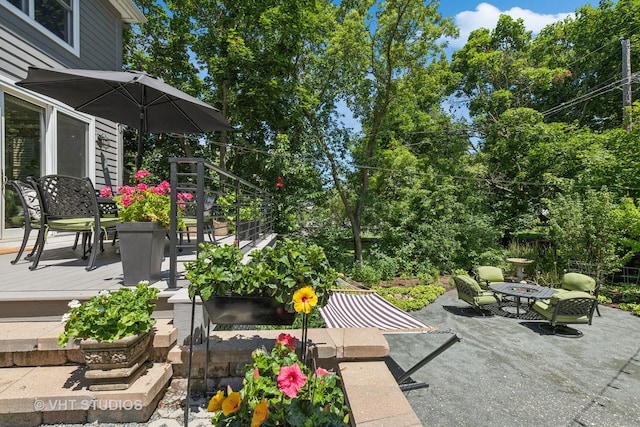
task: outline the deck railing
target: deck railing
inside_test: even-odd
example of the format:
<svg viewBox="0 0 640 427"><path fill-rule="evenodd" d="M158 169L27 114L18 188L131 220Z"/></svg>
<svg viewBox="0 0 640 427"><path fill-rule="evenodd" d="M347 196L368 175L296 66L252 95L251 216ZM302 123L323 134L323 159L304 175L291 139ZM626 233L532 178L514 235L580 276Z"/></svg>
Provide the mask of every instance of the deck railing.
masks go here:
<svg viewBox="0 0 640 427"><path fill-rule="evenodd" d="M272 199L269 193L233 174L201 158L170 158L171 211L170 238L170 269L169 288L177 288L177 271L178 253L184 254L194 252L193 260L200 250L199 244L205 242L220 244L235 244L245 252L256 246L259 241L271 234L273 230ZM179 230L177 213L178 203L184 205L184 216L185 230ZM177 193L189 193L193 198L189 201L178 201ZM182 262L191 260L181 256Z"/></svg>

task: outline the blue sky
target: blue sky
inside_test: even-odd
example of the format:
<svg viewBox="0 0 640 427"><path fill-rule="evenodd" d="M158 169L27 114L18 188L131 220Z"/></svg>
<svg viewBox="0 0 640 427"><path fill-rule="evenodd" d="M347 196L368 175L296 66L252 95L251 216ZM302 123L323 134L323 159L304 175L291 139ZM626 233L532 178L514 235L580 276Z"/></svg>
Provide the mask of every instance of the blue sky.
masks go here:
<svg viewBox="0 0 640 427"><path fill-rule="evenodd" d="M441 0L440 12L443 16L452 18L460 30L460 38L450 42L450 47L454 50L464 45L470 32L475 29L483 27L488 28L494 28L500 14L507 14L515 18L522 18L527 28L535 34L542 28L551 23L563 19L580 7L587 4L597 7L598 0L489 0L485 1L473 0Z"/></svg>

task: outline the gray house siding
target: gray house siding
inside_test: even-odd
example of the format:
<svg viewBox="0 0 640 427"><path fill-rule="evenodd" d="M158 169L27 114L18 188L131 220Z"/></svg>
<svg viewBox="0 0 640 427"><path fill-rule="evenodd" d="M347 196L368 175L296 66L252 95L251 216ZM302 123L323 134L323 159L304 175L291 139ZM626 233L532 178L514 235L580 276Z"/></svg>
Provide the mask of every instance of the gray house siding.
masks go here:
<svg viewBox="0 0 640 427"><path fill-rule="evenodd" d="M0 4L0 73L14 82L26 77L28 66L45 67L56 67L118 70L122 68L122 34L124 25L117 12L108 1L81 0L80 4L79 17L79 56L62 47L40 31L30 26L29 22L15 16L19 13ZM118 149L120 137L118 125L96 117L96 156L95 160L96 176L96 186L102 186L106 184L117 185L121 174Z"/></svg>

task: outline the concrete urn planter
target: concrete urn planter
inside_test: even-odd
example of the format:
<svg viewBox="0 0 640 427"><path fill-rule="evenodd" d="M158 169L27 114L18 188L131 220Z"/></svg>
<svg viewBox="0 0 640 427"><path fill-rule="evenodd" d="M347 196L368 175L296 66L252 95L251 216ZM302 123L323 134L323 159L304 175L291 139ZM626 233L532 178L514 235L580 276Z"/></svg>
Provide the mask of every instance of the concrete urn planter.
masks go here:
<svg viewBox="0 0 640 427"><path fill-rule="evenodd" d="M126 390L146 369L146 363L151 354L152 334L149 332L123 338L109 343L90 339L80 340L80 348L82 352L88 369L85 373L85 378L92 382L89 387L90 391L113 390Z"/></svg>

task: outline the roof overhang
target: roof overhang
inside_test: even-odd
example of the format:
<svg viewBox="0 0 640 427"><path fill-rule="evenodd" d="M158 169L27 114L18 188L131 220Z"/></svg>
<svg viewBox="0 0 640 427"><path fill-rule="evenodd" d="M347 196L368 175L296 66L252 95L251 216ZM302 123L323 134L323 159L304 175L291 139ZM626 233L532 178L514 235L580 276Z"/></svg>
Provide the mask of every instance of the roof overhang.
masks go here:
<svg viewBox="0 0 640 427"><path fill-rule="evenodd" d="M109 0L112 5L121 15L122 21L128 24L143 24L147 22L147 20L143 13L141 12L132 0Z"/></svg>

